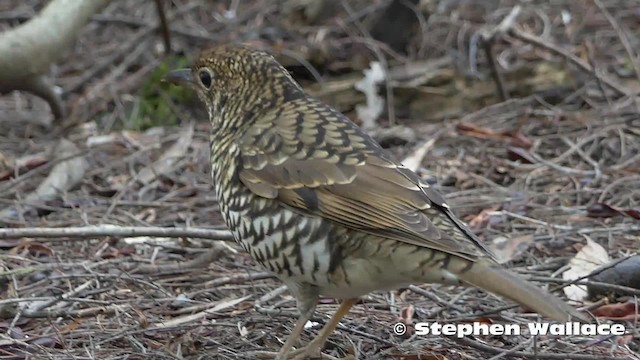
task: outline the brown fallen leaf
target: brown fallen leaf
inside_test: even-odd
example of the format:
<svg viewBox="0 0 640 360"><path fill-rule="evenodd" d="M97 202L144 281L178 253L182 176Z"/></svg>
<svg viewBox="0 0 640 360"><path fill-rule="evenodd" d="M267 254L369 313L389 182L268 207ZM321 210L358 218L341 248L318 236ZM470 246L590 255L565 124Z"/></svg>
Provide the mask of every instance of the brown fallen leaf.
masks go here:
<svg viewBox="0 0 640 360"><path fill-rule="evenodd" d="M400 314L401 320L404 324L409 325L411 324L413 320L413 316L415 312L415 307L411 304L404 306L401 309Z"/></svg>
<svg viewBox="0 0 640 360"><path fill-rule="evenodd" d="M58 332L61 334L71 333L77 329L82 325L82 319L73 319L65 325L58 329Z"/></svg>
<svg viewBox="0 0 640 360"><path fill-rule="evenodd" d="M142 169L137 175L136 179L143 184L147 185L157 178L158 176L170 172L175 164L182 158L183 158L188 150L192 140L194 132L194 124L192 122L182 133L176 142L157 160L152 164Z"/></svg>
<svg viewBox="0 0 640 360"><path fill-rule="evenodd" d="M472 124L464 122L462 122L456 125L456 130L469 136L484 139L491 139L504 141L508 141L510 145L527 149L531 148L533 145L533 141L527 137L518 130L500 131L501 132L486 128L482 128Z"/></svg>
<svg viewBox="0 0 640 360"><path fill-rule="evenodd" d="M618 216L627 216L635 219L640 221L640 210L630 209L623 209L619 208L603 203L596 203L587 208L587 216L595 218L608 218Z"/></svg>
<svg viewBox="0 0 640 360"><path fill-rule="evenodd" d="M638 316L639 306L635 301L629 301L625 303L621 303L605 305L601 306L591 312L597 317L602 318L614 320L621 320L634 319Z"/></svg>
<svg viewBox="0 0 640 360"><path fill-rule="evenodd" d="M15 163L10 169L0 172L0 181L4 181L15 177L23 174L29 171L39 167L45 164L49 161L48 157L44 154L33 154L19 159L15 161Z"/></svg>
<svg viewBox="0 0 640 360"><path fill-rule="evenodd" d="M534 241L534 236L530 234L528 235L518 236L510 238L502 237L496 237L487 245L496 257L499 263L503 264L515 259L524 253Z"/></svg>
<svg viewBox="0 0 640 360"><path fill-rule="evenodd" d="M491 214L499 209L499 205L494 207L492 207L485 209L481 210L478 214L470 218L465 219L468 225L471 229L480 229L484 227L488 224L491 217Z"/></svg>
<svg viewBox="0 0 640 360"><path fill-rule="evenodd" d="M24 198L24 204L18 207L9 207L0 212L0 219L5 218L14 218L36 208L32 204L42 203L48 201L60 198L69 190L78 184L82 179L89 165L85 158L80 155L73 157L81 152L74 143L64 138L62 138L52 150L56 160L65 159L53 167L45 180L40 183L38 187Z"/></svg>
<svg viewBox="0 0 640 360"><path fill-rule="evenodd" d="M493 324L494 322L491 318L485 317L480 317L476 318L467 320L460 321L462 322L467 323L474 323L489 324Z"/></svg>
<svg viewBox="0 0 640 360"><path fill-rule="evenodd" d="M51 248L41 243L28 240L23 241L17 246L11 249L9 253L13 255L17 255L23 252L27 252L34 257L38 257L42 255L52 257L55 255L55 251Z"/></svg>
<svg viewBox="0 0 640 360"><path fill-rule="evenodd" d="M616 337L616 344L619 346L625 346L629 344L634 339L634 335L632 334L627 334L629 335L624 335Z"/></svg>

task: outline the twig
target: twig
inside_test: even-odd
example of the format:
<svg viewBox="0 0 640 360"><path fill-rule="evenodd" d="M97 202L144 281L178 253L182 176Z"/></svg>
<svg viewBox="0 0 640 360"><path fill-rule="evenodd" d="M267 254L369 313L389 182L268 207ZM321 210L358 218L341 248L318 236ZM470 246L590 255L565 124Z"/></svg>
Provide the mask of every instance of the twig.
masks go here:
<svg viewBox="0 0 640 360"><path fill-rule="evenodd" d="M529 277L529 280L534 281L545 283L553 283L562 284L563 286L570 285L592 285L627 293L633 295L640 296L640 289L633 288L625 286L607 283L603 282L591 281L586 281L566 280L557 278L547 277L541 277L536 276L532 277ZM592 273L587 275L581 278L586 278L592 276Z"/></svg>
<svg viewBox="0 0 640 360"><path fill-rule="evenodd" d="M637 77L640 79L640 62L639 62L632 45L630 44L626 32L622 28L622 27L605 7L600 0L593 0L596 6L597 6L614 29L618 36L622 45L627 53L634 68Z"/></svg>
<svg viewBox="0 0 640 360"><path fill-rule="evenodd" d="M214 248L199 255L195 258L188 261L171 264L164 264L158 265L154 264L148 265L142 265L135 268L135 273L142 274L152 274L157 275L161 274L174 273L186 270L206 267L209 264L220 258L223 253L223 248Z"/></svg>
<svg viewBox="0 0 640 360"><path fill-rule="evenodd" d="M507 160L506 162L516 167L525 169L529 168L537 168L543 165L566 174L574 174L586 176L591 176L596 174L596 172L592 170L584 170L576 169L560 165L548 160L544 159L538 155L530 151L528 154L534 160L540 163L538 164L520 164L514 161Z"/></svg>
<svg viewBox="0 0 640 360"><path fill-rule="evenodd" d="M415 293L425 297L433 301L438 304L455 310L462 313L468 312L463 308L457 305L453 302L447 302L430 292L420 288L414 285L409 285L408 289Z"/></svg>
<svg viewBox="0 0 640 360"><path fill-rule="evenodd" d="M494 211L490 212L490 215L505 215L521 220L529 222L547 227L556 229L561 230L569 230L573 228L571 226L563 225L552 224L547 222L529 217L504 210Z"/></svg>
<svg viewBox="0 0 640 360"><path fill-rule="evenodd" d="M607 102L608 105L611 106L612 102L609 95L606 90L601 78L598 75L598 70L597 65L594 58L594 51L593 46L590 39L586 39L584 44L587 51L587 57L589 64L593 70L593 76L595 77L600 91Z"/></svg>
<svg viewBox="0 0 640 360"><path fill-rule="evenodd" d="M565 58L579 67L580 69L589 74L594 74L592 67L576 56L562 49L556 45L536 36L522 31L514 27L508 33L512 36L523 41L548 50ZM609 86L621 95L628 96L633 96L637 93L629 90L624 87L616 81L603 74L596 74L594 75L605 84Z"/></svg>
<svg viewBox="0 0 640 360"><path fill-rule="evenodd" d="M110 305L95 307L74 310L70 309L55 309L34 311L30 311L27 313L22 313L20 317L29 318L34 318L53 319L57 318L70 319L74 319L92 317L99 315L110 315L116 313L120 313L131 308L130 304L121 304L123 305L113 304L115 305ZM16 309L6 307L1 310L5 312L5 315L11 315L17 313ZM84 298L83 301L87 301Z"/></svg>
<svg viewBox="0 0 640 360"><path fill-rule="evenodd" d="M45 239L68 238L86 238L102 236L125 237L153 236L156 237L188 237L206 239L230 241L234 239L230 231L224 230L207 229L197 228L174 228L152 227L125 227L110 225L101 225L97 226L78 227L60 228L48 228L44 227L32 228L0 229L0 239L12 239L26 237L36 237Z"/></svg>
<svg viewBox="0 0 640 360"><path fill-rule="evenodd" d="M176 328L186 323L200 321L208 316L220 311L233 307L242 302L249 299L252 295L248 295L230 300L219 301L207 304L205 309L197 312L197 313L185 315L153 324L151 324L149 330L155 330L161 328Z"/></svg>
<svg viewBox="0 0 640 360"><path fill-rule="evenodd" d="M168 23L162 0L155 0L155 3L159 19L160 27L163 39L165 50L165 54L171 53L171 37Z"/></svg>
<svg viewBox="0 0 640 360"><path fill-rule="evenodd" d="M213 291L212 290L228 284L235 283L251 282L257 280L261 280L275 278L274 274L267 272L251 272L253 273L240 274L232 276L227 276L208 281L202 284L202 288L197 290L186 293L184 294L189 298L193 298L200 294ZM260 302L266 302L286 291L286 286L282 285L272 297L267 298L263 297L257 300L254 306L259 307Z"/></svg>
<svg viewBox="0 0 640 360"><path fill-rule="evenodd" d="M521 357L539 360L543 359L554 360L628 360L628 358L614 357L605 357L602 355L589 355L570 353L561 353L557 352L553 353L547 352L542 352L534 353L519 351L515 351L509 354L514 357ZM452 339L462 344L484 351L495 354L501 354L506 350L496 347L473 340L469 338L457 338L453 337Z"/></svg>
<svg viewBox="0 0 640 360"><path fill-rule="evenodd" d="M497 360L509 355L513 354L515 351L526 348L527 347L535 340L535 337L531 337L530 339L513 347L514 348L504 350L503 352L488 359L489 360Z"/></svg>
<svg viewBox="0 0 640 360"><path fill-rule="evenodd" d="M569 139L564 136L560 138L571 148L567 151L574 151L584 159L588 163L593 166L594 170L594 181L599 181L602 176L602 172L600 168L600 165L581 149L577 144L573 142Z"/></svg>
<svg viewBox="0 0 640 360"><path fill-rule="evenodd" d="M504 85L504 80L502 74L499 70L494 57L493 46L497 35L502 35L512 28L515 21L520 12L521 7L518 5L513 7L510 13L496 26L490 30L481 32L481 37L488 63L489 63L494 80L499 94L502 101L505 101L509 99L509 95Z"/></svg>
<svg viewBox="0 0 640 360"><path fill-rule="evenodd" d="M298 54L294 51L289 50L284 48L278 50L281 54L290 58L296 61L306 68L313 77L323 91L326 84L324 79L318 70L307 60L303 57Z"/></svg>
<svg viewBox="0 0 640 360"><path fill-rule="evenodd" d="M118 59L128 54L133 48L142 43L144 38L161 26L160 20L158 23L141 29L115 52L111 55L103 59L89 70L73 83L65 88L63 94L68 94L76 91L88 83L100 73L117 62ZM195 3L191 3L168 15L166 20L169 21L178 16L193 9L196 5Z"/></svg>
<svg viewBox="0 0 640 360"><path fill-rule="evenodd" d="M48 170L61 163L75 158L80 157L91 155L94 150L90 149L91 150L86 150L56 159L52 160L41 166L28 172L23 175L14 178L9 181L1 186L0 187L0 196L4 195L11 190L19 183L37 175L43 174Z"/></svg>

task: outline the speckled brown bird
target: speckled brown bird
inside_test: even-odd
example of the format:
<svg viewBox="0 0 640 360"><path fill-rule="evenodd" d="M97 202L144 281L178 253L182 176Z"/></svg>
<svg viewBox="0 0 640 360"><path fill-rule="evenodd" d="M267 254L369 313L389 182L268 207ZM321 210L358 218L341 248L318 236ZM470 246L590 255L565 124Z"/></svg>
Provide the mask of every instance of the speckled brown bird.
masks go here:
<svg viewBox="0 0 640 360"><path fill-rule="evenodd" d="M277 275L287 286L297 301L300 317L276 358L317 356L328 337L359 296L375 291L396 289L410 284L437 283L475 286L511 299L554 320L565 321L572 318L587 321L586 317L559 299L499 266L485 246L453 213L442 197L392 156L344 115L322 102L306 94L302 88L278 62L267 53L238 45L221 45L202 52L191 69L174 70L165 77L167 81L192 87L206 106L212 126L211 139L212 176L223 218L237 241L261 266ZM290 352L312 314L321 295L344 300L335 314L308 347Z"/></svg>

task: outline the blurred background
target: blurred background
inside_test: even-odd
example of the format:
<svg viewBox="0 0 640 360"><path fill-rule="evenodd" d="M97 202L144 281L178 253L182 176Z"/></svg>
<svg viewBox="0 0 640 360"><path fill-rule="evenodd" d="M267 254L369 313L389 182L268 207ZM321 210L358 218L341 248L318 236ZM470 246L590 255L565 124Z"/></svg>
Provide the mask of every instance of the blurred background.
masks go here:
<svg viewBox="0 0 640 360"><path fill-rule="evenodd" d="M203 48L220 43L241 42L271 52L311 94L336 107L377 139L383 146L445 194L452 207L495 252L502 263L554 289L623 259L630 259L612 275L598 272L597 282L623 287L569 286L560 291L577 305L591 306L602 320L628 321L629 335L613 338L566 337L533 344L527 336L464 338L424 337L410 340L393 334L391 325L397 322L473 320L492 321L486 316L505 306L503 300L472 290L420 285L402 291L368 296L331 338L327 351L335 356L355 355L362 359L481 359L499 356L521 358L562 356L573 359L638 359L637 311L640 235L640 55L640 3L634 0L475 1L469 0L82 0L1 0L0 13L0 300L0 359L253 359L252 351L277 351L295 319L295 302L270 275L257 271L250 259L225 235L209 175L208 119L195 94L160 82L167 70L188 66ZM107 234L109 227L220 229L219 238L201 239L187 233L175 236ZM315 320L321 324L335 307L334 299L325 299ZM7 229L30 229L29 236L8 235ZM46 236L51 228L71 229L69 234ZM99 233L72 231L87 225L101 229ZM311 325L302 340L307 342L318 329Z"/></svg>

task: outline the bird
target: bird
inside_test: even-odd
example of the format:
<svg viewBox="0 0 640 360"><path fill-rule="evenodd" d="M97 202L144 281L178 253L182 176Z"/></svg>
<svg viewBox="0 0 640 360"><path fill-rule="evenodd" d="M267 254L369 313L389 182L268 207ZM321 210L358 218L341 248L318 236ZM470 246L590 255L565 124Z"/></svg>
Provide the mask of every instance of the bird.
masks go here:
<svg viewBox="0 0 640 360"><path fill-rule="evenodd" d="M550 319L561 322L572 320L588 322L589 318L559 298L529 282L498 264L490 250L454 213L441 194L406 167L346 116L329 105L309 95L282 65L268 52L249 45L226 43L202 49L189 68L171 70L163 77L166 82L193 89L206 108L211 125L210 142L211 177L222 217L237 242L259 266L271 272L284 283L296 301L299 316L288 337L274 357L278 360L323 357L322 350L328 338L359 298L376 291L390 291L414 284L434 283L476 287L512 300ZM338 309L313 340L304 346L294 349L321 296L341 300Z"/></svg>

